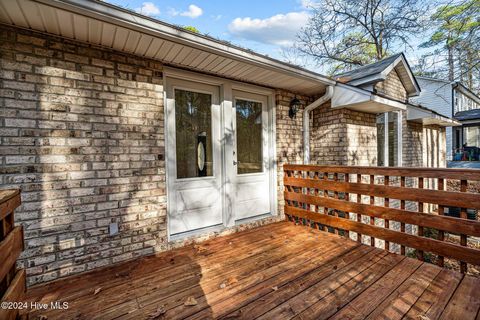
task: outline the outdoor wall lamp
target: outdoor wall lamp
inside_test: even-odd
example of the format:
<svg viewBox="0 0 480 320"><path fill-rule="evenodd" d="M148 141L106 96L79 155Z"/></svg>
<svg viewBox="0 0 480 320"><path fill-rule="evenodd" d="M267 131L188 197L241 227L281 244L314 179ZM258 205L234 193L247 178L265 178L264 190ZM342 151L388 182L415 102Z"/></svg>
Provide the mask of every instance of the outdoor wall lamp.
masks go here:
<svg viewBox="0 0 480 320"><path fill-rule="evenodd" d="M300 100L295 96L291 101L290 103L289 112L289 116L291 119L296 118L296 115L300 108L301 104Z"/></svg>

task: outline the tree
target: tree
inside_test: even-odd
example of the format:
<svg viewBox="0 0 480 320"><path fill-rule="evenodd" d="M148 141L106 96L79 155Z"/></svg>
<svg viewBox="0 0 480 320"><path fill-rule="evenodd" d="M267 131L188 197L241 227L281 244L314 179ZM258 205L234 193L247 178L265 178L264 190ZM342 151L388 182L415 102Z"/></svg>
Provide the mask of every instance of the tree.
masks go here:
<svg viewBox="0 0 480 320"><path fill-rule="evenodd" d="M423 43L420 47L427 48L438 48L432 53L437 57L446 56L448 75L448 79L451 81L458 79L466 81L471 89L473 85L473 74L475 69L475 65L478 61L478 42L479 38L478 34L480 23L480 0L472 0L461 3L444 5L439 7L431 17L432 20L437 27L427 42ZM457 60L457 67L454 65Z"/></svg>
<svg viewBox="0 0 480 320"><path fill-rule="evenodd" d="M184 29L194 33L200 33L200 32L196 27L192 26L183 26Z"/></svg>
<svg viewBox="0 0 480 320"><path fill-rule="evenodd" d="M330 67L329 73L334 73L351 69L358 66L381 60L390 54L392 49L403 46L409 47L409 38L423 30L426 24L426 13L429 7L423 1L415 0L324 0L312 7L313 13L305 28L299 33L296 45L298 51L313 58L319 64Z"/></svg>

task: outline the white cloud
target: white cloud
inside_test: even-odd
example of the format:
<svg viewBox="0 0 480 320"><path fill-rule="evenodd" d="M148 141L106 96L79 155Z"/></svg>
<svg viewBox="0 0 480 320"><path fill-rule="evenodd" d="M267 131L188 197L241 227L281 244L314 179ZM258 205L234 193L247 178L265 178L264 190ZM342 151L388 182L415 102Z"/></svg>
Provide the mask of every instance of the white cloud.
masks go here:
<svg viewBox="0 0 480 320"><path fill-rule="evenodd" d="M136 8L135 11L141 14L149 16L156 16L160 14L160 10L154 3L150 2L144 2L143 4L142 2L142 7Z"/></svg>
<svg viewBox="0 0 480 320"><path fill-rule="evenodd" d="M292 12L285 14L280 14L264 19L253 19L249 17L234 19L229 25L229 30L231 34L239 38L247 40L252 40L257 42L285 46L291 46L295 39L296 35L307 22L309 18L309 14L303 11L301 12Z"/></svg>
<svg viewBox="0 0 480 320"><path fill-rule="evenodd" d="M305 9L310 9L314 8L317 4L316 1L312 0L299 0L299 2L302 8Z"/></svg>
<svg viewBox="0 0 480 320"><path fill-rule="evenodd" d="M178 15L187 17L192 18L192 19L197 18L203 14L203 9L193 4L192 4L190 5L189 6L187 11L185 11L181 12L173 8L170 8L168 11L169 15L173 16L177 16Z"/></svg>

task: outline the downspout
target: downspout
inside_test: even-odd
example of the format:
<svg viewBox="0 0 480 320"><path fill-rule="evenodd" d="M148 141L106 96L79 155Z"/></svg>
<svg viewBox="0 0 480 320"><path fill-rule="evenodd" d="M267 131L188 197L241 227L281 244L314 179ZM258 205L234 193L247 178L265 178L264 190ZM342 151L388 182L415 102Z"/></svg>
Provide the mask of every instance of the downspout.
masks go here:
<svg viewBox="0 0 480 320"><path fill-rule="evenodd" d="M304 159L304 164L309 164L310 160L310 142L309 117L309 113L314 109L331 99L333 95L334 90L334 86L327 86L325 94L315 101L309 105L305 107L303 114L303 137Z"/></svg>

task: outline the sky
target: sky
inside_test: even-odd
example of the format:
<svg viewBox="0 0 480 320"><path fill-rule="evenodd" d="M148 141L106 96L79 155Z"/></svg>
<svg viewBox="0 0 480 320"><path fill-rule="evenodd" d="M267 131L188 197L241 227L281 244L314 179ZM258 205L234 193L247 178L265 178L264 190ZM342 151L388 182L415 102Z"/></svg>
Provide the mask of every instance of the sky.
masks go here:
<svg viewBox="0 0 480 320"><path fill-rule="evenodd" d="M292 45L295 40L296 35L306 23L310 14L309 5L309 0L243 0L239 1L227 0L212 0L208 1L196 0L115 0L105 0L111 3L136 11L140 13L172 24L184 26L193 26L203 33L232 43L281 60L285 60L282 54L282 50ZM308 62L307 67L319 72L323 72L322 68ZM410 54L413 61L416 57L412 53L407 53L407 58Z"/></svg>

